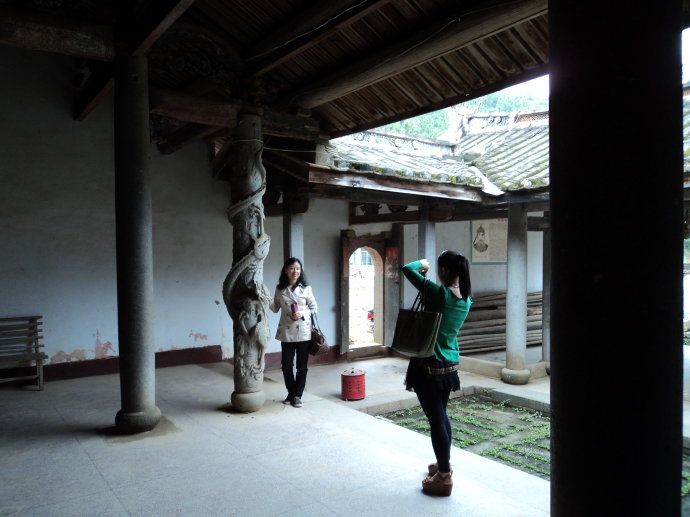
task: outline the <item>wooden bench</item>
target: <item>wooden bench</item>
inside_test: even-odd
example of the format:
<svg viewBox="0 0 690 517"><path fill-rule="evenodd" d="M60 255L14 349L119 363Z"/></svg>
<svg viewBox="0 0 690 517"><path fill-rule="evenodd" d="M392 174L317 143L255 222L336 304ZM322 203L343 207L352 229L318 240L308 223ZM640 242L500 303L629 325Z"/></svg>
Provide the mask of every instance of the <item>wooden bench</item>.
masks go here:
<svg viewBox="0 0 690 517"><path fill-rule="evenodd" d="M17 377L5 378L0 379L0 382L5 382L23 379L35 379L39 390L43 390L43 363L47 357L40 349L44 346L40 343L41 337L42 316L28 316L25 317L0 318L0 368L31 366L36 368L35 374Z"/></svg>

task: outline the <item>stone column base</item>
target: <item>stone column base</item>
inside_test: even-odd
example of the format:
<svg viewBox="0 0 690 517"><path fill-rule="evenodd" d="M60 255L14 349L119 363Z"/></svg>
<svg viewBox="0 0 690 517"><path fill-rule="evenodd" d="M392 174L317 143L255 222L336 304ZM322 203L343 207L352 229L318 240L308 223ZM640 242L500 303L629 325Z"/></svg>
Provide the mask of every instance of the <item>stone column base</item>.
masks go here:
<svg viewBox="0 0 690 517"><path fill-rule="evenodd" d="M159 408L154 405L141 412L126 412L122 409L116 414L115 423L117 427L122 433L131 434L148 431L156 427L161 417L161 412Z"/></svg>
<svg viewBox="0 0 690 517"><path fill-rule="evenodd" d="M502 381L509 384L518 385L522 385L526 384L529 380L531 374L530 370L526 369L522 370L512 370L504 367L501 371L501 377Z"/></svg>
<svg viewBox="0 0 690 517"><path fill-rule="evenodd" d="M231 404L234 410L241 413L248 413L255 412L261 409L265 401L265 392L262 390L257 392L243 393L233 392L231 396Z"/></svg>

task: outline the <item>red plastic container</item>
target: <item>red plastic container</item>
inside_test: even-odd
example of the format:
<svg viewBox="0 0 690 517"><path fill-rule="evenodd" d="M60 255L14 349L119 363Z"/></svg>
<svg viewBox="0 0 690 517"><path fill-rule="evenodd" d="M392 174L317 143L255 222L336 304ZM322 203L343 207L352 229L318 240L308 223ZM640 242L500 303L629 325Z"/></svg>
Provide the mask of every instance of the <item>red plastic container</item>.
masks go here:
<svg viewBox="0 0 690 517"><path fill-rule="evenodd" d="M362 370L351 368L341 373L341 398L346 401L351 400L360 400L365 398L365 372Z"/></svg>

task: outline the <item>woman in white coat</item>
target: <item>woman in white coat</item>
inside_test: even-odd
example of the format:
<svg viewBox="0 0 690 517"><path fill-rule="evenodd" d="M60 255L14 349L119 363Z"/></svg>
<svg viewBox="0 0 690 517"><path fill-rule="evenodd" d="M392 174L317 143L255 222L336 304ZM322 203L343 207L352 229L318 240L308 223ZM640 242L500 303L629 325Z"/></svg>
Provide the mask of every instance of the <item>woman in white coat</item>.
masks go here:
<svg viewBox="0 0 690 517"><path fill-rule="evenodd" d="M291 256L285 263L282 269L276 289L273 302L269 305L273 312L282 312L275 338L281 341L282 355L282 369L286 388L288 392L287 396L283 402L297 408L302 406L301 398L305 387L308 368L308 353L312 330L311 314L316 313L317 305L311 288L308 283L300 260ZM296 377L293 370L296 355Z"/></svg>

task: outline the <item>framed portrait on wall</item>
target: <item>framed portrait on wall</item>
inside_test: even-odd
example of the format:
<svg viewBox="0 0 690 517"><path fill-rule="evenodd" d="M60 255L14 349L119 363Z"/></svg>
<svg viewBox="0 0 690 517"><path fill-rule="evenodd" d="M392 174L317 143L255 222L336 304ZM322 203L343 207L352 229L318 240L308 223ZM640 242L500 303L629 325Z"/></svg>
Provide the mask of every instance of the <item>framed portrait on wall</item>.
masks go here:
<svg viewBox="0 0 690 517"><path fill-rule="evenodd" d="M471 221L471 260L473 264L503 264L507 263L507 218L502 219L482 220Z"/></svg>

